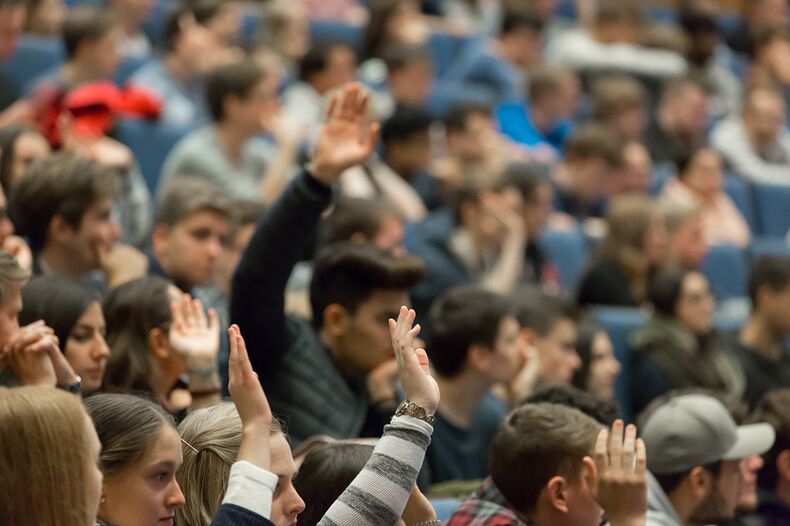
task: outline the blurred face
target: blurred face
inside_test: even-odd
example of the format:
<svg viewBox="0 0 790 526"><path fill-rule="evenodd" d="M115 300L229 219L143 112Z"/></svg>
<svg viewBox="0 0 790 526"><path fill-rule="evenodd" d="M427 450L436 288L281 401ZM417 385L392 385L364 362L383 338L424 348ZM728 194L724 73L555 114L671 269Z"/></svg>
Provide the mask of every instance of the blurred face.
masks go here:
<svg viewBox="0 0 790 526"><path fill-rule="evenodd" d="M761 296L763 298L761 310L765 312L772 329L778 334L785 335L790 334L790 284L782 289L775 292L766 287Z"/></svg>
<svg viewBox="0 0 790 526"><path fill-rule="evenodd" d="M178 282L183 282L192 286L210 284L214 278L218 263L223 253L229 225L228 216L209 210L203 210L191 214L171 228L161 227L167 231L162 234L161 251L161 263L170 277Z"/></svg>
<svg viewBox="0 0 790 526"><path fill-rule="evenodd" d="M173 42L174 53L193 75L205 74L216 65L216 54L221 48L216 36L211 33L209 29L202 25L198 24L191 14L185 13L179 20L179 35Z"/></svg>
<svg viewBox="0 0 790 526"><path fill-rule="evenodd" d="M557 321L545 336L535 335L533 344L538 352L540 363L540 373L539 377L542 382L552 385L563 384L569 384L575 371L581 366L581 361L576 350L577 338L575 325L572 320L562 319Z"/></svg>
<svg viewBox="0 0 790 526"><path fill-rule="evenodd" d="M257 86L253 87L245 98L240 100L233 98L234 103L226 106L229 110L226 114L226 120L234 122L249 135L254 135L264 132L270 132L274 116L278 114L281 108L278 92L277 78L267 75Z"/></svg>
<svg viewBox="0 0 790 526"><path fill-rule="evenodd" d="M396 70L391 71L389 77L390 91L394 100L398 103L403 104L420 106L425 105L432 88L433 78L432 63L427 59L422 60L415 60L405 64Z"/></svg>
<svg viewBox="0 0 790 526"><path fill-rule="evenodd" d="M775 80L785 87L790 85L790 42L784 38L777 38L772 42L758 55L757 59L762 65L766 66Z"/></svg>
<svg viewBox="0 0 790 526"><path fill-rule="evenodd" d="M552 207L553 192L551 186L547 184L543 184L537 187L534 197L531 201L524 203L524 219L528 235L530 239L537 239L543 231L551 213Z"/></svg>
<svg viewBox="0 0 790 526"><path fill-rule="evenodd" d="M750 11L750 19L753 24L758 27L787 25L790 21L790 11L786 0L757 0L753 2L753 6Z"/></svg>
<svg viewBox="0 0 790 526"><path fill-rule="evenodd" d="M385 216L382 220L380 227L372 242L379 247L397 254L402 254L404 251L403 243L404 237L404 226L403 221L396 217L392 216Z"/></svg>
<svg viewBox="0 0 790 526"><path fill-rule="evenodd" d="M621 172L621 182L620 187L616 190L620 193L647 193L650 189L652 177L652 160L648 151L643 144L636 142L631 142L625 147L623 152L625 164L624 168Z"/></svg>
<svg viewBox="0 0 790 526"><path fill-rule="evenodd" d="M759 502L757 492L757 481L758 473L764 465L764 461L761 456L757 455L742 460L740 464L741 480L741 485L739 493L737 506L739 510L754 511L757 507Z"/></svg>
<svg viewBox="0 0 790 526"><path fill-rule="evenodd" d="M235 236L224 249L217 263L217 281L222 289L229 295L232 277L240 260L242 254L249 242L255 230L255 224L253 223L240 227Z"/></svg>
<svg viewBox="0 0 790 526"><path fill-rule="evenodd" d="M375 290L367 301L361 303L354 314L348 313L342 329L342 334L338 334L339 345L336 351L338 360L346 370L353 373L368 372L387 361L394 358L389 331L388 320L397 318L401 306L410 304L407 291L381 290Z"/></svg>
<svg viewBox="0 0 790 526"><path fill-rule="evenodd" d="M508 316L500 321L499 330L491 354L490 368L487 373L489 380L495 383L500 382L510 382L521 371L525 362L525 355L520 336L520 325L514 317Z"/></svg>
<svg viewBox="0 0 790 526"><path fill-rule="evenodd" d="M600 331L594 336L591 352L589 374L585 390L598 397L604 399L614 399L614 391L615 381L620 372L621 368L620 363L614 355L612 343L605 331Z"/></svg>
<svg viewBox="0 0 790 526"><path fill-rule="evenodd" d="M174 476L182 461L182 454L180 438L176 430L170 426L165 424L162 429L160 435L148 449L142 459L117 476L104 481L105 502L101 503L99 516L104 522L126 526L173 526L175 509L185 504L184 496Z"/></svg>
<svg viewBox="0 0 790 526"><path fill-rule="evenodd" d="M415 173L426 168L430 165L432 154L430 143L429 131L420 132L410 137L391 142L387 147L387 162L403 177L407 179L411 178Z"/></svg>
<svg viewBox="0 0 790 526"><path fill-rule="evenodd" d="M319 91L320 93L324 93L340 87L355 80L357 63L356 57L353 51L349 48L345 46L338 46L333 48L329 55L326 68L321 76L323 77Z"/></svg>
<svg viewBox="0 0 790 526"><path fill-rule="evenodd" d="M147 20L157 0L111 0L112 6L123 20L125 24L129 23L134 26L140 25Z"/></svg>
<svg viewBox="0 0 790 526"><path fill-rule="evenodd" d="M109 198L100 198L91 205L84 214L79 228L75 230L69 227L63 243L63 249L68 255L72 261L72 267L80 269L83 274L100 268L101 264L100 254L109 250L116 244L121 232L120 225L113 220L112 213L113 201Z"/></svg>
<svg viewBox="0 0 790 526"><path fill-rule="evenodd" d="M709 524L722 522L723 520L732 519L735 515L741 483L740 460L722 461L719 475L714 481L714 485L711 492L693 513L693 520L697 523Z"/></svg>
<svg viewBox="0 0 790 526"><path fill-rule="evenodd" d="M0 345L5 345L11 336L19 330L18 316L22 308L21 285L16 283L9 283L6 287L0 307Z"/></svg>
<svg viewBox="0 0 790 526"><path fill-rule="evenodd" d="M715 302L706 279L701 273L693 272L687 274L683 281L681 293L676 306L676 318L692 332L697 335L703 335L709 333L713 326L713 315L715 308Z"/></svg>
<svg viewBox="0 0 790 526"><path fill-rule="evenodd" d="M671 236L670 243L673 256L681 266L691 269L699 269L707 255L708 250L703 222L700 216L692 216L682 222Z"/></svg>
<svg viewBox="0 0 790 526"><path fill-rule="evenodd" d="M96 432L92 421L86 413L84 419L88 450L87 463L85 467L85 474L86 486L85 490L86 508L90 512L92 517L98 513L102 490L103 475L99 468L101 445Z"/></svg>
<svg viewBox="0 0 790 526"><path fill-rule="evenodd" d="M709 202L713 201L723 190L723 176L722 172L723 168L721 159L715 151L709 149L705 149L697 153L692 160L683 177L683 181L692 192L703 200Z"/></svg>
<svg viewBox="0 0 790 526"><path fill-rule="evenodd" d="M234 45L239 39L242 21L242 12L241 7L237 2L229 1L222 6L214 18L207 22L206 27L213 36L216 41L224 45Z"/></svg>
<svg viewBox="0 0 790 526"><path fill-rule="evenodd" d="M743 113L744 119L743 121L752 140L756 144L757 148L761 149L776 142L786 123L786 107L782 98L775 94L767 91L759 91L752 94Z"/></svg>
<svg viewBox="0 0 790 526"><path fill-rule="evenodd" d="M543 37L542 33L527 27L523 27L513 30L508 34L503 36L503 41L505 41L510 51L510 58L517 67L522 68L528 68L536 65L540 63L542 55L543 43Z"/></svg>
<svg viewBox="0 0 790 526"><path fill-rule="evenodd" d="M651 219L651 223L646 233L645 240L645 254L650 264L656 266L662 264L666 258L666 253L669 243L665 223L663 217L657 214Z"/></svg>
<svg viewBox="0 0 790 526"><path fill-rule="evenodd" d="M296 524L298 514L305 510L305 504L293 486L293 480L296 475L297 469L292 457L290 448L285 438L280 432L271 436L271 464L268 470L278 477L277 486L273 495L272 507L270 520L276 526L292 526Z"/></svg>
<svg viewBox="0 0 790 526"><path fill-rule="evenodd" d="M19 6L14 6L0 7L0 61L6 60L14 53L18 41L22 34L26 15L26 7L23 5Z"/></svg>
<svg viewBox="0 0 790 526"><path fill-rule="evenodd" d="M12 159L10 184L13 189L26 173L28 168L34 161L45 158L50 153L51 149L45 138L36 132L28 132L19 136L14 145L14 158Z"/></svg>
<svg viewBox="0 0 790 526"><path fill-rule="evenodd" d="M109 31L97 40L93 42L85 42L81 44L76 56L79 60L85 64L90 64L92 71L96 78L103 79L111 79L119 66L122 58L118 50L123 38L123 31L120 26Z"/></svg>
<svg viewBox="0 0 790 526"><path fill-rule="evenodd" d="M569 168L573 178L573 182L574 186L572 191L578 199L584 202L594 202L606 193L609 174L613 171L613 167L603 159L599 158L593 158L589 159L580 159L573 162L569 162Z"/></svg>
<svg viewBox="0 0 790 526"><path fill-rule="evenodd" d="M677 127L676 131L681 134L696 137L705 135L709 121L709 114L708 99L705 93L697 86L690 85L683 89L681 93L675 97L671 105Z"/></svg>
<svg viewBox="0 0 790 526"><path fill-rule="evenodd" d="M311 44L309 24L309 15L301 6L301 2L291 2L290 6L292 10L286 20L284 25L282 38L276 40L284 46L283 51L287 59L297 61L306 54L309 49Z"/></svg>
<svg viewBox="0 0 790 526"><path fill-rule="evenodd" d="M640 140L647 125L647 115L645 109L642 105L636 105L625 109L610 119L609 124L626 139L635 140Z"/></svg>
<svg viewBox="0 0 790 526"><path fill-rule="evenodd" d="M66 7L63 0L42 0L35 11L31 15L31 19L29 22L29 30L34 33L42 36L55 37L59 36L66 12Z"/></svg>
<svg viewBox="0 0 790 526"><path fill-rule="evenodd" d="M82 387L85 392L97 391L101 386L106 365L110 352L105 339L106 327L101 305L97 302L91 304L78 320L70 332L63 348L64 355L76 374L82 378Z"/></svg>
<svg viewBox="0 0 790 526"><path fill-rule="evenodd" d="M456 156L463 162L468 162L472 163L484 161L486 157L486 145L491 143L492 140L497 134L494 122L490 115L482 114L473 114L468 117L463 131L456 133L451 133L448 137L449 147L452 155Z"/></svg>

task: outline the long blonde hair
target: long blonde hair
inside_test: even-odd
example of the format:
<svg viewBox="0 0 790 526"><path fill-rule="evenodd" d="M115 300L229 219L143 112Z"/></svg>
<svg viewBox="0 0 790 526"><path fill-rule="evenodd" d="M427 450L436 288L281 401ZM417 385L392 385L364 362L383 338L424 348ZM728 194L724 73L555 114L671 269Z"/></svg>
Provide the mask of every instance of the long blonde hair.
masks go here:
<svg viewBox="0 0 790 526"><path fill-rule="evenodd" d="M651 264L645 252L645 241L654 221L661 213L657 205L648 197L637 194L620 196L611 200L606 216L608 231L601 247L601 254L605 257L615 261L621 266L629 280L630 289L635 298L640 301L646 298L649 275Z"/></svg>
<svg viewBox="0 0 790 526"><path fill-rule="evenodd" d="M186 504L175 511L175 523L180 526L208 526L218 511L227 489L231 466L235 461L241 444L242 428L241 420L233 403L226 402L192 412L179 425L178 430L183 442L183 462L176 475L176 479L186 499ZM275 419L270 432L274 434L283 432L280 425Z"/></svg>
<svg viewBox="0 0 790 526"><path fill-rule="evenodd" d="M27 524L54 526L87 526L95 523L96 511L86 509L86 469L91 461L86 413L78 399L67 392L49 387L30 386L10 389L0 387L0 501L0 524L16 525Z"/></svg>

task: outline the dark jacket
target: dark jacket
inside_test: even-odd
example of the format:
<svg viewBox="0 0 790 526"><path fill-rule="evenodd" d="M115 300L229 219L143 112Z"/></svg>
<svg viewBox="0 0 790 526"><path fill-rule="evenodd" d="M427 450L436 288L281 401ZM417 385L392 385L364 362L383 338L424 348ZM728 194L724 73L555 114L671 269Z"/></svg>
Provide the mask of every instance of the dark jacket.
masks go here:
<svg viewBox="0 0 790 526"><path fill-rule="evenodd" d="M759 354L752 349L738 343L734 347L738 358L745 374L746 380L746 388L744 397L751 407L755 406L766 392L775 389L790 386L790 350L785 348L779 360L772 360Z"/></svg>
<svg viewBox="0 0 790 526"><path fill-rule="evenodd" d="M631 345L635 351L633 358L634 372L632 400L635 412L641 411L655 398L673 389L698 387L725 391L737 397L742 396L745 385L745 380L739 363L730 350L715 333L700 339L686 328L677 320L660 314L654 314L645 327L633 335Z"/></svg>
<svg viewBox="0 0 790 526"><path fill-rule="evenodd" d="M580 306L593 305L603 305L629 307L638 307L640 303L634 298L626 273L618 263L608 258L598 256L586 270L582 278L577 295L577 302Z"/></svg>
<svg viewBox="0 0 790 526"><path fill-rule="evenodd" d="M302 171L261 220L241 260L234 276L230 314L232 322L239 325L249 348L252 365L260 377L273 411L277 416L284 417L288 432L295 445L313 435L327 434L337 438L359 437L366 428L380 433L395 407L388 407L369 412L365 378L347 378L335 362L329 350L322 344L316 331L306 320L284 315L284 297L285 287L292 270L312 240L323 212L331 202L331 189L317 181L307 172Z"/></svg>

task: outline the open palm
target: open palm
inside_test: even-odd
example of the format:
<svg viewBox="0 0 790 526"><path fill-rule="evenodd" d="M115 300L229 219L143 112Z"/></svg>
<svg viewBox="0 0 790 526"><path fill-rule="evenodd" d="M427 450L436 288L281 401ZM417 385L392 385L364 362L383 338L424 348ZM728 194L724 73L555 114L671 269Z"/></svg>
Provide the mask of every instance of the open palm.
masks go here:
<svg viewBox="0 0 790 526"><path fill-rule="evenodd" d="M390 319L389 324L393 347L396 357L401 382L405 396L410 401L422 407L431 415L435 413L438 407L440 399L440 392L438 384L431 374L427 353L424 349L415 349L415 340L420 331L420 325L412 326L416 317L415 311L403 306L400 311L397 321Z"/></svg>
<svg viewBox="0 0 790 526"><path fill-rule="evenodd" d="M171 307L172 322L169 334L169 342L174 351L187 360L198 358L215 358L218 352L220 343L219 336L220 332L218 318L214 309L210 309L207 316L200 301L196 299L192 299L189 294L184 294L181 298L172 302Z"/></svg>
<svg viewBox="0 0 790 526"><path fill-rule="evenodd" d="M357 82L344 87L343 91L332 98L328 109L326 123L322 126L316 145L312 166L313 175L326 184L333 184L344 170L362 162L370 155L377 141L379 129L378 123L370 122L367 115L369 96Z"/></svg>

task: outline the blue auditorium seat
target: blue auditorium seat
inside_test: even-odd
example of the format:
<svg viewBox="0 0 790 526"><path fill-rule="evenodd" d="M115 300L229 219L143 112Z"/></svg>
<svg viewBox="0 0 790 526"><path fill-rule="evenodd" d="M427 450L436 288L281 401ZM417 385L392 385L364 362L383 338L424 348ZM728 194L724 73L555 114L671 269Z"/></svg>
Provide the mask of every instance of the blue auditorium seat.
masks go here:
<svg viewBox="0 0 790 526"><path fill-rule="evenodd" d="M717 300L727 300L747 296L747 283L748 267L746 254L743 249L728 245L716 245L711 247L702 267L703 272L709 280L711 289Z"/></svg>
<svg viewBox="0 0 790 526"><path fill-rule="evenodd" d="M155 194L162 166L170 151L180 139L190 132L192 128L177 128L164 126L141 119L120 119L116 125L115 134L118 140L128 146L134 154L139 164L144 178L150 191Z"/></svg>
<svg viewBox="0 0 790 526"><path fill-rule="evenodd" d="M121 62L113 78L114 83L122 87L140 67L141 68L149 59L144 57L126 57Z"/></svg>
<svg viewBox="0 0 790 526"><path fill-rule="evenodd" d="M643 326L647 320L645 313L641 310L636 308L612 307L595 307L593 311L593 317L607 333L612 341L616 358L620 361L622 369L615 385L616 397L621 406L624 418L629 422L633 419L630 396L631 390L632 366L632 360L630 342L630 337L632 333Z"/></svg>
<svg viewBox="0 0 790 526"><path fill-rule="evenodd" d="M364 31L361 26L356 26L342 22L330 20L310 20L310 35L313 42L330 41L342 42L347 44L357 51L361 51L363 43Z"/></svg>
<svg viewBox="0 0 790 526"><path fill-rule="evenodd" d="M724 180L725 191L733 201L747 222L752 232L757 234L758 230L758 225L755 217L754 208L754 197L751 186L746 180L739 176L734 174L728 174Z"/></svg>
<svg viewBox="0 0 790 526"><path fill-rule="evenodd" d="M460 501L456 499L435 499L430 501L437 515L437 519L440 521L448 520L452 514L458 507L460 505Z"/></svg>
<svg viewBox="0 0 790 526"><path fill-rule="evenodd" d="M435 82L433 86L427 102L427 109L430 114L440 118L445 116L448 110L456 104L467 103L475 103L492 104L494 98L492 93L484 87L453 80L444 79Z"/></svg>
<svg viewBox="0 0 790 526"><path fill-rule="evenodd" d="M476 37L460 36L441 33L432 33L429 39L428 46L432 60L435 78L443 78L462 51Z"/></svg>
<svg viewBox="0 0 790 526"><path fill-rule="evenodd" d="M790 229L790 186L784 186L756 183L754 186L756 207L759 220L760 231L763 236L778 237L784 238Z"/></svg>
<svg viewBox="0 0 790 526"><path fill-rule="evenodd" d="M558 269L562 287L567 290L572 290L576 287L586 260L586 246L584 237L578 229L568 230L548 230L544 232L539 241L540 246L546 253L548 258Z"/></svg>
<svg viewBox="0 0 790 526"><path fill-rule="evenodd" d="M28 35L21 38L13 55L1 66L14 80L20 89L29 84L32 80L46 72L54 69L65 60L65 52L61 40Z"/></svg>
<svg viewBox="0 0 790 526"><path fill-rule="evenodd" d="M754 238L749 249L752 260L767 256L776 256L790 259L790 242L780 238Z"/></svg>

